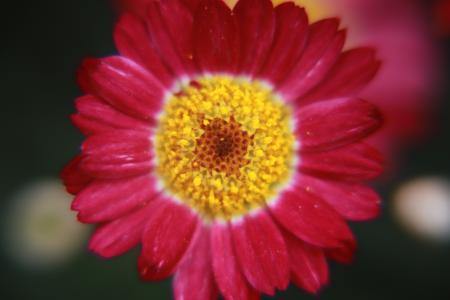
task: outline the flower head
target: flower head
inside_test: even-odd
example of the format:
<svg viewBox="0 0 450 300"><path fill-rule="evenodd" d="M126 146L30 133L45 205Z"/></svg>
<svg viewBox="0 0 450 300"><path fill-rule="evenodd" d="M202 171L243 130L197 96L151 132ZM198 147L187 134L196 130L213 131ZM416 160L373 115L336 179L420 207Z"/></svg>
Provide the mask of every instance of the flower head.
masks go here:
<svg viewBox="0 0 450 300"><path fill-rule="evenodd" d="M380 126L381 118L375 106L356 97L357 92L373 78L380 64L371 48L358 48L342 52L346 34L336 19L327 19L310 24L304 10L293 3L285 3L275 7L270 0L240 0L232 10L220 0L151 1L144 17L123 14L115 30L115 39L120 55L101 59L86 59L79 72L79 83L86 95L77 99L77 113L73 115L74 124L87 136L80 154L62 172L68 190L77 195L72 205L82 222L100 224L90 242L90 249L104 257L117 256L140 244L142 248L138 262L139 274L145 280L158 280L174 274L175 299L216 299L219 293L226 299L253 299L262 293L271 295L286 288L290 280L310 292L317 292L328 280L326 256L341 262L350 262L356 242L345 220L365 220L375 217L379 210L379 199L375 192L361 183L381 173L381 156L363 141Z"/></svg>

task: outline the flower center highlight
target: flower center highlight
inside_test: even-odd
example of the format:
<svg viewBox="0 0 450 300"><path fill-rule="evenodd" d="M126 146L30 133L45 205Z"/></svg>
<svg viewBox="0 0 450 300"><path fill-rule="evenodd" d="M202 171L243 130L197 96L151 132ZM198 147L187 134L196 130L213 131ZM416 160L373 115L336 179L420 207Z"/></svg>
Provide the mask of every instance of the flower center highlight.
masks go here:
<svg viewBox="0 0 450 300"><path fill-rule="evenodd" d="M252 210L263 206L277 195L279 191L289 180L293 172L295 147L295 140L291 127L291 109L274 95L270 88L258 81L224 76L200 77L167 99L154 136L156 164L155 171L165 189L175 198L192 208L206 220L222 219L227 220L244 215Z"/></svg>

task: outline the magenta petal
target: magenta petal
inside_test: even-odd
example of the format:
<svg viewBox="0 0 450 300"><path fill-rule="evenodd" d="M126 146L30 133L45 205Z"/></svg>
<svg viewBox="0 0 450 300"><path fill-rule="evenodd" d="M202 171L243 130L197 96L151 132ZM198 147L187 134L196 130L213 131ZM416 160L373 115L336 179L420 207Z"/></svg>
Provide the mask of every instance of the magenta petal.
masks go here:
<svg viewBox="0 0 450 300"><path fill-rule="evenodd" d="M146 20L147 29L150 39L151 47L155 49L161 58L161 62L168 67L170 71L176 78L189 73L189 71L183 61L182 54L178 52L176 45L175 39L171 36L169 28L165 25L165 17L161 11L161 1L149 1L149 2ZM191 33L187 36L191 37ZM191 29L191 26L187 27Z"/></svg>
<svg viewBox="0 0 450 300"><path fill-rule="evenodd" d="M287 233L284 235L287 245L290 259L291 275L292 280L297 286L302 288L311 293L317 293L319 289L328 283L328 267L324 253L320 248L307 244Z"/></svg>
<svg viewBox="0 0 450 300"><path fill-rule="evenodd" d="M201 0L181 0L182 4L183 2L185 6L189 8L192 12L195 12L196 9Z"/></svg>
<svg viewBox="0 0 450 300"><path fill-rule="evenodd" d="M185 74L192 74L195 70L193 60L193 13L184 5L178 0L166 0L164 1L155 1L151 2L147 20L154 47L157 48L166 65L170 66L174 74L178 76Z"/></svg>
<svg viewBox="0 0 450 300"><path fill-rule="evenodd" d="M151 123L142 121L128 116L118 111L109 105L91 95L86 95L76 99L76 106L78 113L72 116L72 120L77 127L85 134L88 135L97 134L116 129L127 129L149 131Z"/></svg>
<svg viewBox="0 0 450 300"><path fill-rule="evenodd" d="M78 219L83 222L88 223L98 223L113 220L127 214L132 211L147 204L147 202L153 199L157 193L156 184L155 180L152 176L146 175L141 176L117 180L97 180L93 182L86 188L78 194L72 204L72 209L78 211Z"/></svg>
<svg viewBox="0 0 450 300"><path fill-rule="evenodd" d="M82 155L77 155L67 164L61 172L61 176L64 184L68 193L75 195L88 185L92 181L92 177L87 174L80 168L80 164L82 159Z"/></svg>
<svg viewBox="0 0 450 300"><path fill-rule="evenodd" d="M150 146L151 145L149 132L136 131L132 130L116 130L113 131L88 137L83 143L82 148L83 155L97 158L99 161L107 163L113 163L136 162L148 160L152 157Z"/></svg>
<svg viewBox="0 0 450 300"><path fill-rule="evenodd" d="M317 76L310 77L310 71L317 67L322 68L326 67L329 68L329 65L323 66L319 65L318 63L322 58L331 44L335 44L339 24L339 20L335 19L326 19L312 24L309 28L307 36L303 46L304 51L301 54L300 59L299 57L290 71L286 74L284 80L280 82L278 88L286 99L290 101L294 100L306 92L303 88L310 88L317 83Z"/></svg>
<svg viewBox="0 0 450 300"><path fill-rule="evenodd" d="M281 4L275 8L276 24L276 28L272 47L266 62L258 77L266 78L273 83L276 84L281 80L285 78L288 73L294 68L302 53L306 44L308 35L308 20L304 9L297 6L294 3L290 2Z"/></svg>
<svg viewBox="0 0 450 300"><path fill-rule="evenodd" d="M83 159L80 166L87 173L98 178L106 178L111 179L139 175L150 171L152 154L149 133L140 131L124 130L116 130L88 137L82 145Z"/></svg>
<svg viewBox="0 0 450 300"><path fill-rule="evenodd" d="M226 223L225 225L217 224L212 228L211 237L213 260L213 266L215 278L218 286L225 300L244 299L253 299L257 298L256 292L248 284L238 264L237 257L233 245L230 229Z"/></svg>
<svg viewBox="0 0 450 300"><path fill-rule="evenodd" d="M254 216L247 216L240 222L232 224L232 231L235 250L239 260L240 265L249 283L258 291L271 295L273 295L275 288L283 290L287 287L289 280L288 254L284 240L279 230L270 217L263 211Z"/></svg>
<svg viewBox="0 0 450 300"><path fill-rule="evenodd" d="M370 48L357 48L345 52L341 54L337 62L321 84L302 99L302 101L307 102L347 96L351 96L355 95L371 81L377 73L381 64L376 58L374 49Z"/></svg>
<svg viewBox="0 0 450 300"><path fill-rule="evenodd" d="M275 20L273 10L273 3L269 0L241 0L236 5L233 11L238 23L240 38L240 64L239 72L248 75L253 75L260 70L266 59L270 51L275 29Z"/></svg>
<svg viewBox="0 0 450 300"><path fill-rule="evenodd" d="M364 185L357 183L323 180L304 175L299 175L296 181L296 184L313 194L318 196L331 206L342 216L347 219L355 221L360 221L372 219L379 215L381 200L378 194L372 189Z"/></svg>
<svg viewBox="0 0 450 300"><path fill-rule="evenodd" d="M159 198L150 204L152 213L148 218L148 220L142 241L143 246L141 255L146 263L144 268L139 269L141 277L147 280L153 280L162 279L170 275L188 247L196 227L198 218L186 206L178 204L169 199Z"/></svg>
<svg viewBox="0 0 450 300"><path fill-rule="evenodd" d="M326 19L313 24L309 28L309 33L300 58L296 60L290 71L284 75L283 79L278 88L286 100L291 101L300 97L323 80L326 74L332 67L339 56L345 40L345 31L338 31L339 22L338 19Z"/></svg>
<svg viewBox="0 0 450 300"><path fill-rule="evenodd" d="M103 257L107 258L111 258L122 254L137 246L141 239L148 216L152 213L150 212L148 206L114 221L98 227L94 233L89 243L89 249Z"/></svg>
<svg viewBox="0 0 450 300"><path fill-rule="evenodd" d="M237 65L239 61L239 36L237 30L237 22L228 6L222 0L202 0L199 5L196 11L194 21L194 59L204 72L235 71Z"/></svg>
<svg viewBox="0 0 450 300"><path fill-rule="evenodd" d="M144 68L131 60L120 56L99 59L85 59L78 73L78 80L81 87L86 93L91 94L107 102L113 106L131 116L139 118L143 120L151 120L155 114L159 112L162 106L164 92L164 88L154 76Z"/></svg>
<svg viewBox="0 0 450 300"><path fill-rule="evenodd" d="M105 124L100 121L100 122L87 117L80 114L71 114L70 118L72 122L83 134L88 135L96 134L106 132L111 130L113 129L109 126Z"/></svg>
<svg viewBox="0 0 450 300"><path fill-rule="evenodd" d="M342 264L348 264L352 263L353 259L353 257L356 247L356 242L353 238L352 240L349 240L344 243L339 247L330 249L326 249L325 252L326 256Z"/></svg>
<svg viewBox="0 0 450 300"><path fill-rule="evenodd" d="M99 179L118 179L126 177L136 176L144 174L150 172L151 168L151 164L150 161L140 162L135 162L119 164L106 164L101 162L95 161L97 160L90 157L88 157L83 159L81 166L82 170L92 176Z"/></svg>
<svg viewBox="0 0 450 300"><path fill-rule="evenodd" d="M328 101L319 102L303 107L297 109L296 116L297 122L295 132L300 142L300 151L304 152L313 151L325 151L358 141L372 133L380 127L382 118L381 115L375 106L365 101L353 98L341 98Z"/></svg>
<svg viewBox="0 0 450 300"><path fill-rule="evenodd" d="M343 180L355 180L355 181L371 179L380 175L383 170L383 156L375 149L367 144L359 143L325 152L309 153L302 153L299 169L302 172L316 176L330 179Z"/></svg>
<svg viewBox="0 0 450 300"><path fill-rule="evenodd" d="M279 223L290 232L299 238L308 243L321 247L335 248L340 247L344 241L353 239L353 236L349 228L342 218L330 207L320 199L299 187L295 186L294 189L287 190L280 195L279 199L270 206L271 211Z"/></svg>
<svg viewBox="0 0 450 300"><path fill-rule="evenodd" d="M200 224L198 227L191 244L188 250L177 268L173 281L175 300L214 300L218 298L218 290L214 280L212 265L210 241L210 229Z"/></svg>
<svg viewBox="0 0 450 300"><path fill-rule="evenodd" d="M161 56L157 53L155 48L151 44L149 34L145 25L139 18L131 14L123 14L115 27L114 35L115 43L121 55L131 59L145 67L166 87L170 87L174 80L173 76L167 68L162 62Z"/></svg>

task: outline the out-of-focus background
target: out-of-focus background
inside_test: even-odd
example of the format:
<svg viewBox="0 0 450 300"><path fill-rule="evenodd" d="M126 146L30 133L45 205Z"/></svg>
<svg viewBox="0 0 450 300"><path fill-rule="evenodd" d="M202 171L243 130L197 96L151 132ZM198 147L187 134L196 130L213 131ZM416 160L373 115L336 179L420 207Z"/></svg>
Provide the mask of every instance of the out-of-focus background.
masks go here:
<svg viewBox="0 0 450 300"><path fill-rule="evenodd" d="M82 58L89 56L100 57L115 54L112 32L117 14L110 1L79 0L75 1L43 0L39 1L7 1L2 4L1 33L1 112L0 123L1 136L0 219L0 299L171 299L170 281L144 284L137 279L136 264L137 250L113 260L103 260L86 251L86 246L91 228L77 223L75 216L69 209L71 197L65 193L58 178L61 168L76 152L83 138L70 123L69 116L74 110L73 100L80 95L74 74ZM374 183L384 198L383 214L375 221L351 224L360 244L355 261L350 267L331 263L331 284L320 293L318 299L393 299L450 299L450 16L450 0L422 0L356 1L359 5L349 4L352 0L321 0L322 4L310 6L311 0L303 0L315 18L325 15L340 14L348 28L351 43L379 44L381 58L386 60L386 68L374 86L365 91L366 98L381 105L387 116L387 128L373 140L388 154L389 168L383 179ZM278 293L275 299L317 299L291 286L286 292Z"/></svg>

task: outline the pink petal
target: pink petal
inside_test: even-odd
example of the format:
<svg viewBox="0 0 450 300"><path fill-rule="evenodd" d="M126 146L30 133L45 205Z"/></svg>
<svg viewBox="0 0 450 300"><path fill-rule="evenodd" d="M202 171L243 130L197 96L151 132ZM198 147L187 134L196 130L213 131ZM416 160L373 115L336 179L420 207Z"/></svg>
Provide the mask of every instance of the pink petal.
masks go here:
<svg viewBox="0 0 450 300"><path fill-rule="evenodd" d="M149 173L151 169L151 165L150 161L140 162L135 162L119 164L110 164L98 162L94 159L88 157L83 159L81 166L83 171L96 178L101 179L118 179L126 177L136 176L144 174Z"/></svg>
<svg viewBox="0 0 450 300"><path fill-rule="evenodd" d="M260 77L269 79L272 83L278 83L280 80L285 78L294 67L299 59L304 49L308 34L308 20L304 9L297 6L291 2L280 4L275 9L276 23L276 27L273 44L266 62L258 77Z"/></svg>
<svg viewBox="0 0 450 300"><path fill-rule="evenodd" d="M150 139L150 134L146 132L130 130L117 130L108 132L88 137L83 143L82 148L83 155L94 156L103 162L116 162L139 161L147 160L152 157L150 148L151 144Z"/></svg>
<svg viewBox="0 0 450 300"><path fill-rule="evenodd" d="M151 212L147 206L119 219L101 226L96 229L89 243L89 249L103 257L107 258L111 258L122 254L137 246L141 239L145 225Z"/></svg>
<svg viewBox="0 0 450 300"><path fill-rule="evenodd" d="M337 62L321 84L302 99L302 101L307 102L347 96L351 96L355 95L371 81L377 73L381 65L380 61L376 59L374 49L370 48L357 48L345 52L341 54Z"/></svg>
<svg viewBox="0 0 450 300"><path fill-rule="evenodd" d="M346 36L345 31L338 31L339 19L326 19L310 25L309 32L305 45L303 46L304 50L300 58L295 60L294 64L291 68L289 73L285 73L281 79L286 79L281 82L278 88L286 100L290 101L299 98L321 81L334 64L338 57L342 49Z"/></svg>
<svg viewBox="0 0 450 300"><path fill-rule="evenodd" d="M178 204L169 199L160 198L150 204L152 213L148 218L148 220L142 241L143 246L141 254L144 263L139 271L142 279L149 280L153 280L162 279L172 274L175 267L186 251L189 245L199 219L186 206Z"/></svg>
<svg viewBox="0 0 450 300"><path fill-rule="evenodd" d="M151 44L150 35L144 23L137 17L131 14L124 13L120 18L116 26L114 33L114 38L116 46L122 56L128 57L146 68L166 87L170 87L173 82L174 77L162 62L162 59Z"/></svg>
<svg viewBox="0 0 450 300"><path fill-rule="evenodd" d="M61 173L61 177L68 193L76 195L79 192L91 182L92 177L82 171L80 167L80 163L82 159L82 155L78 155L72 159L64 168Z"/></svg>
<svg viewBox="0 0 450 300"><path fill-rule="evenodd" d="M281 225L298 238L308 243L321 247L335 248L340 247L344 241L353 239L353 236L349 228L342 218L330 207L320 199L298 186L294 186L294 188L287 190L281 194L278 200L270 205L270 210Z"/></svg>
<svg viewBox="0 0 450 300"><path fill-rule="evenodd" d="M125 129L144 130L148 131L150 127L150 123L139 120L128 116L118 111L109 105L91 95L86 95L78 98L76 101L76 106L79 113L72 116L72 120L77 127L85 134L88 135L97 134L116 129Z"/></svg>
<svg viewBox="0 0 450 300"><path fill-rule="evenodd" d="M194 68L193 61L192 39L193 21L192 12L185 6L176 0L167 0L165 1L151 1L149 5L148 15L146 19L148 28L153 46L158 52L166 65L170 67L172 73L179 77L183 75L192 73Z"/></svg>
<svg viewBox="0 0 450 300"><path fill-rule="evenodd" d="M144 68L131 60L120 56L99 59L85 59L78 73L78 80L81 87L86 93L91 94L107 102L113 106L131 116L139 118L143 120L151 120L155 114L159 112L162 106L164 89L156 78Z"/></svg>
<svg viewBox="0 0 450 300"><path fill-rule="evenodd" d="M88 223L98 223L113 220L129 213L145 205L156 196L157 192L155 179L151 176L147 175L134 177L118 180L97 180L93 182L86 188L78 194L72 204L72 209L78 211L78 219L83 222Z"/></svg>
<svg viewBox="0 0 450 300"><path fill-rule="evenodd" d="M211 237L213 261L213 268L216 282L223 296L226 300L249 299L253 299L258 298L257 293L248 284L238 264L236 254L233 245L230 229L227 224L225 225L217 224L212 228Z"/></svg>
<svg viewBox="0 0 450 300"><path fill-rule="evenodd" d="M263 211L254 216L247 216L241 222L232 224L232 231L235 250L242 270L250 284L257 290L273 296L275 287L283 291L289 283L289 277L288 256L285 243L281 234L271 218Z"/></svg>
<svg viewBox="0 0 450 300"><path fill-rule="evenodd" d="M147 132L124 130L116 130L88 137L82 145L83 159L81 163L82 170L91 175L98 178L105 178L112 179L138 175L149 172L151 168L151 160L152 156L150 138Z"/></svg>
<svg viewBox="0 0 450 300"><path fill-rule="evenodd" d="M292 281L299 287L304 289L309 292L314 294L318 292L320 288L328 283L328 267L324 253L320 248L307 244L287 233L284 236L286 241L290 258L291 274Z"/></svg>
<svg viewBox="0 0 450 300"><path fill-rule="evenodd" d="M340 247L336 248L326 249L325 252L326 256L342 264L349 264L353 262L353 257L356 247L356 241L353 239L342 244Z"/></svg>
<svg viewBox="0 0 450 300"><path fill-rule="evenodd" d="M318 102L298 109L296 113L297 122L295 132L300 142L301 152L316 151L322 151L335 148L358 141L366 137L378 129L382 123L382 119L381 115L375 106L365 101L353 98L341 98L328 101Z"/></svg>
<svg viewBox="0 0 450 300"><path fill-rule="evenodd" d="M240 72L249 75L254 75L263 65L270 51L275 30L275 21L272 2L269 0L241 0L236 5L233 10L235 16L237 20L240 36Z"/></svg>
<svg viewBox="0 0 450 300"><path fill-rule="evenodd" d="M192 241L191 245L182 260L175 274L173 282L175 298L175 300L214 300L218 298L218 291L214 279L212 268L212 264L210 242L210 229L200 224L197 230Z"/></svg>
<svg viewBox="0 0 450 300"><path fill-rule="evenodd" d="M331 206L342 216L347 219L355 221L360 221L372 219L379 215L380 209L381 199L375 191L367 186L356 183L335 181L327 181L304 175L299 175L295 183L300 187L321 198Z"/></svg>
<svg viewBox="0 0 450 300"><path fill-rule="evenodd" d="M363 180L372 179L380 175L383 170L383 158L381 154L371 146L361 143L357 143L341 148L332 150L327 152L307 153L302 153L299 169L302 172L316 176L330 179L345 180Z"/></svg>
<svg viewBox="0 0 450 300"><path fill-rule="evenodd" d="M112 130L112 128L105 124L89 118L80 114L72 114L70 117L71 120L73 125L77 127L84 135L89 135L101 133L106 132Z"/></svg>
<svg viewBox="0 0 450 300"><path fill-rule="evenodd" d="M181 0L181 2L183 2L186 6L187 7L194 13L197 8L201 0Z"/></svg>
<svg viewBox="0 0 450 300"><path fill-rule="evenodd" d="M237 65L239 61L239 37L237 29L237 21L232 15L230 8L221 0L202 0L199 5L196 11L194 21L194 59L204 72L231 71L235 71Z"/></svg>

